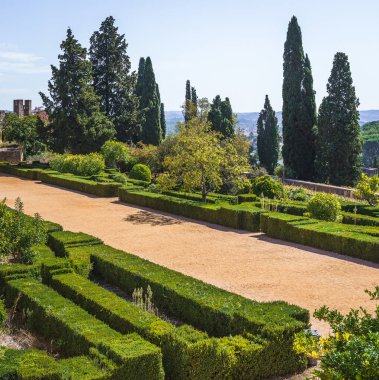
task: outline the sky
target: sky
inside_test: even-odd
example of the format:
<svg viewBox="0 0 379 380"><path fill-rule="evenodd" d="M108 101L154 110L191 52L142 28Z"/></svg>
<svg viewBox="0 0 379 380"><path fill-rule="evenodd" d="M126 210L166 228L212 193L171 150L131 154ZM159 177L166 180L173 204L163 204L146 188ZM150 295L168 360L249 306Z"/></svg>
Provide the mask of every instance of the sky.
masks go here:
<svg viewBox="0 0 379 380"><path fill-rule="evenodd" d="M61 41L65 38L67 27L71 27L75 36L83 46L88 47L90 36L107 16L112 15L115 19L120 33L125 34L133 70L137 69L139 57L151 56L165 110L179 110L184 99L186 79L190 79L191 85L195 86L199 97L207 97L211 100L218 94L230 98L234 112L246 112L259 111L263 106L265 94L269 95L272 105L277 112L281 110L283 48L289 20L295 14L302 30L304 51L309 55L312 66L317 105L326 93L326 86L335 53L341 51L348 55L351 66L352 75L361 110L379 109L379 35L378 30L379 0L236 0L133 0L1 0L0 45L0 109L12 110L13 99L32 99L34 107L42 104L38 91L47 92L47 83L51 76L50 64L57 64Z"/></svg>

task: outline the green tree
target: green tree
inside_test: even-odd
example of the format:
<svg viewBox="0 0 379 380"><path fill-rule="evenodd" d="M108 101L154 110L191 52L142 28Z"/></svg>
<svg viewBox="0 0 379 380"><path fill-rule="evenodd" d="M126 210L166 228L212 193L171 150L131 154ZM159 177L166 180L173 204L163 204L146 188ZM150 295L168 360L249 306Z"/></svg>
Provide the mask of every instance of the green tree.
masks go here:
<svg viewBox="0 0 379 380"><path fill-rule="evenodd" d="M184 108L184 118L185 122L188 122L191 118L191 101L192 103L191 94L191 85L189 80L187 80L186 83L185 99Z"/></svg>
<svg viewBox="0 0 379 380"><path fill-rule="evenodd" d="M137 80L135 88L135 94L140 98L142 97L143 89L144 78L145 62L145 58L143 57L141 57L139 61L139 65L138 70Z"/></svg>
<svg viewBox="0 0 379 380"><path fill-rule="evenodd" d="M257 147L260 164L267 170L269 174L273 174L278 161L279 153L279 133L278 120L271 106L268 95L266 95L264 106L258 117L257 126Z"/></svg>
<svg viewBox="0 0 379 380"><path fill-rule="evenodd" d="M95 92L100 98L101 111L113 121L117 134L117 139L126 142L135 142L141 130L141 118L138 98L134 92L136 81L135 73L131 73L131 65L127 50L128 45L125 40L125 36L118 33L118 28L114 25L115 19L111 16L105 19L101 24L99 31L95 31L91 37L90 44L89 54L92 65Z"/></svg>
<svg viewBox="0 0 379 380"><path fill-rule="evenodd" d="M192 118L186 123L179 124L179 131L175 139L170 153L164 158L164 165L168 172L164 174L164 181L158 181L158 183L164 182L165 184L169 183L173 186L181 185L188 191L201 190L203 200L205 203L208 192L220 189L225 179L224 172L228 173L227 180L230 182L233 178L235 186L239 187L243 185L244 181L241 174L247 169L248 165L247 158L239 155L234 145L230 143L226 140L222 141L220 134L212 130L209 122L204 122L197 118Z"/></svg>
<svg viewBox="0 0 379 380"><path fill-rule="evenodd" d="M235 119L230 102L229 98L225 98L223 102L218 94L213 100L208 115L208 120L211 124L213 130L220 133L224 138L230 137L234 135L234 131Z"/></svg>
<svg viewBox="0 0 379 380"><path fill-rule="evenodd" d="M114 136L115 132L113 124L100 110L100 103L99 98L96 94L92 85L93 81L91 64L86 57L86 49L80 45L69 28L67 32L67 37L61 44L62 53L58 56L59 62L59 67L51 66L52 72L52 79L47 83L50 96L40 93L50 121L49 129L53 140L53 149L61 153L67 150L77 153L85 153L98 150L105 142Z"/></svg>
<svg viewBox="0 0 379 380"><path fill-rule="evenodd" d="M161 105L159 90L156 82L151 59L147 56L146 60L140 59L139 70L136 89L136 94L141 93L140 98L140 105L143 116L141 139L145 144L159 145L162 140L161 117L160 115ZM140 72L143 68L143 74Z"/></svg>
<svg viewBox="0 0 379 380"><path fill-rule="evenodd" d="M166 137L166 121L165 116L164 103L161 103L160 106L160 117L161 125L162 135L162 139L165 139Z"/></svg>
<svg viewBox="0 0 379 380"><path fill-rule="evenodd" d="M283 144L282 153L285 167L286 175L299 179L311 179L314 173L315 129L315 109L313 85L313 81L309 59L304 57L301 31L295 16L293 16L288 26L287 37L284 47L283 80L282 97L283 95L282 121L283 127Z"/></svg>
<svg viewBox="0 0 379 380"><path fill-rule="evenodd" d="M327 85L327 91L328 95L323 99L319 110L319 114L316 163L316 168L319 180L337 185L354 185L360 177L361 157L362 146L360 136L359 115L358 108L359 102L356 96L347 55L343 53L336 53L334 58L333 67Z"/></svg>
<svg viewBox="0 0 379 380"><path fill-rule="evenodd" d="M191 87L191 100L194 110L194 116L197 116L198 110L198 98L195 87Z"/></svg>
<svg viewBox="0 0 379 380"><path fill-rule="evenodd" d="M4 139L8 141L15 142L21 146L25 155L27 156L39 154L46 149L46 146L40 137L37 126L38 122L38 116L26 116L22 118L18 117L17 115L12 113L8 113L5 117L4 122Z"/></svg>

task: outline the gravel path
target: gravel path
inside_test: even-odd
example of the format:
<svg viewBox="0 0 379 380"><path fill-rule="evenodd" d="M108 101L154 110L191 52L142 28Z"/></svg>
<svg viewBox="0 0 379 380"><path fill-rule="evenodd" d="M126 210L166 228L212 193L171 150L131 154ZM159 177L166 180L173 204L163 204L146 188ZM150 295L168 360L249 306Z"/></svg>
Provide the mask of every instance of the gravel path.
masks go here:
<svg viewBox="0 0 379 380"><path fill-rule="evenodd" d="M272 239L261 234L225 228L134 206L120 203L116 198L101 198L67 190L33 181L0 174L0 199L6 196L8 204L13 204L16 197L20 196L24 203L26 212L30 214L38 212L47 220L62 224L66 230L85 232L101 238L105 243L228 290L259 301L285 300L313 311L324 304L344 312L363 306L372 312L375 305L363 291L367 288L372 288L379 283L379 265L320 250ZM313 327L323 334L328 332L327 326L312 318Z"/></svg>

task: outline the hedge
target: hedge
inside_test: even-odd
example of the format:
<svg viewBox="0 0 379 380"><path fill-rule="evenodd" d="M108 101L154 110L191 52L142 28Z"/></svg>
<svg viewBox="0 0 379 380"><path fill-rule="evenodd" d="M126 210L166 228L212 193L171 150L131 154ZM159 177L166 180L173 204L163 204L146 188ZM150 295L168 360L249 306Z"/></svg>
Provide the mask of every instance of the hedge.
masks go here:
<svg viewBox="0 0 379 380"><path fill-rule="evenodd" d="M162 364L162 355L159 348L143 339L137 334L123 335L117 332L53 290L34 279L19 279L8 281L5 293L8 306L12 306L17 299L17 307L24 310L28 309L33 312L29 314L29 321L31 328L39 332L47 338L54 340L67 355L87 355L95 352L90 348L95 348L100 354L105 355L116 364L112 378L119 379L131 378L136 379L164 379L164 374Z"/></svg>
<svg viewBox="0 0 379 380"><path fill-rule="evenodd" d="M121 201L167 212L203 221L221 225L227 227L238 229L242 229L254 232L259 231L260 215L264 211L250 204L245 204L233 206L228 204L205 204L185 199L181 199L160 194L140 191L131 191L122 187L119 192L119 196Z"/></svg>
<svg viewBox="0 0 379 380"><path fill-rule="evenodd" d="M5 380L17 379L40 380L58 380L62 379L89 380L93 380L110 379L111 373L104 366L100 366L95 360L85 356L81 356L64 359L58 361L51 357L46 352L34 349L19 350L13 349L0 348L0 379Z"/></svg>
<svg viewBox="0 0 379 380"><path fill-rule="evenodd" d="M57 275L52 277L51 285L61 294L77 303L86 310L116 330L124 333L137 332L146 339L162 347L165 371L169 378L178 379L224 379L237 372L243 374L242 378L252 379L256 374L251 368L264 368L264 358L263 351L268 350L261 344L255 343L252 337L248 340L241 337L228 337L227 339L209 338L207 334L194 329L190 326L184 325L176 328L169 323L123 299L76 274L69 273ZM251 349L256 355L254 364L239 363L238 369L236 366L241 356L251 354ZM277 370L258 374L268 376L279 372Z"/></svg>
<svg viewBox="0 0 379 380"><path fill-rule="evenodd" d="M379 233L378 228L343 224L331 222L326 222L300 217L278 213L267 213L261 215L261 230L269 236L283 240L293 242L358 258L374 262L379 263Z"/></svg>

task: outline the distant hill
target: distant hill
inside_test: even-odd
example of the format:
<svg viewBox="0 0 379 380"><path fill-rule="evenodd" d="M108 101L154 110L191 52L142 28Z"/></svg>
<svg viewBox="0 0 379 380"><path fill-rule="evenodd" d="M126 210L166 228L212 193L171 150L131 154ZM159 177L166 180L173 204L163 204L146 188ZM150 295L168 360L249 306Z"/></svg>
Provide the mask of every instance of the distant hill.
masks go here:
<svg viewBox="0 0 379 380"><path fill-rule="evenodd" d="M244 113L237 113L238 121L238 125L248 134L252 132L255 133L256 129L256 125L259 114L259 112L246 112ZM184 121L183 116L181 111L166 111L166 122L168 134L174 134L176 124L180 121ZM379 110L367 110L363 111L360 111L360 126L368 122L375 121L379 120ZM279 125L281 130L282 116L281 112L277 112L276 115L279 121Z"/></svg>

